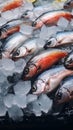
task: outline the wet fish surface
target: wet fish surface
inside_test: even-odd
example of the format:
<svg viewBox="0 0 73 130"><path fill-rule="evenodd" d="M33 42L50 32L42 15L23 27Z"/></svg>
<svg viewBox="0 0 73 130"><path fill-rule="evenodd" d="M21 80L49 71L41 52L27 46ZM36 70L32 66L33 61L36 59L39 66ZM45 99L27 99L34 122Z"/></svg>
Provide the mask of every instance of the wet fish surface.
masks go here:
<svg viewBox="0 0 73 130"><path fill-rule="evenodd" d="M73 8L73 0L67 0L64 5L65 10L66 9Z"/></svg>
<svg viewBox="0 0 73 130"><path fill-rule="evenodd" d="M19 32L15 33L6 39L4 44L3 45L1 49L2 49L2 56L5 57L10 57L10 55L14 50L16 48L22 44L24 40L25 41L27 38L28 37L24 35Z"/></svg>
<svg viewBox="0 0 73 130"><path fill-rule="evenodd" d="M62 85L57 91L55 95L56 101L56 102L60 104L60 103L64 103L68 102L73 99L73 77L71 78L67 78Z"/></svg>
<svg viewBox="0 0 73 130"><path fill-rule="evenodd" d="M70 21L73 17L73 16L69 11L59 10L55 11L57 10L53 11L49 11L44 13L37 18L35 20L32 24L32 26L36 29L37 29L41 28L44 24L48 26L55 25L57 24L58 20L62 17L63 17Z"/></svg>
<svg viewBox="0 0 73 130"><path fill-rule="evenodd" d="M66 67L64 67L61 65L57 67L55 67L44 72L40 75L38 77L34 83L32 89L32 93L34 94L49 93L51 92L58 87L62 80L66 77L73 74L73 71L71 71L64 68Z"/></svg>
<svg viewBox="0 0 73 130"><path fill-rule="evenodd" d="M38 37L33 37L28 39L24 42L23 41L23 45L22 45L12 54L12 58L15 60L19 59L20 58L26 57L26 56L34 54L40 50L42 48L43 48L43 44L42 47L39 47L40 46L36 43L39 42L38 39Z"/></svg>
<svg viewBox="0 0 73 130"><path fill-rule="evenodd" d="M57 62L66 56L67 56L68 53L66 51L58 49L50 49L52 50L47 49L49 50L44 50L40 52L40 53L35 55L35 56L30 59L26 65L26 67L25 67L23 72L23 76L22 76L24 80L26 80L30 79L38 74L39 74L45 70L49 68Z"/></svg>
<svg viewBox="0 0 73 130"><path fill-rule="evenodd" d="M64 31L66 32L63 31L61 32L56 33L56 36L55 37L51 37L50 39L46 41L46 43L44 47L46 49L50 47L54 47L66 44L72 44L73 42L73 31Z"/></svg>
<svg viewBox="0 0 73 130"><path fill-rule="evenodd" d="M68 69L69 69L73 70L73 52L72 50L66 58L65 58L64 62L64 66Z"/></svg>

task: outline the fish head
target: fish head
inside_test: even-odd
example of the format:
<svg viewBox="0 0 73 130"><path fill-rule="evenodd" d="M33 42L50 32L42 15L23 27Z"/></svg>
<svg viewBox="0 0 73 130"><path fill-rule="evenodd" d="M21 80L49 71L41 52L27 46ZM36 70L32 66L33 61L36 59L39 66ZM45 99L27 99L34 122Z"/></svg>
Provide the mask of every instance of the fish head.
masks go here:
<svg viewBox="0 0 73 130"><path fill-rule="evenodd" d="M56 38L51 38L48 40L46 40L46 42L44 46L45 50L46 49L50 47L54 47L55 46L57 42Z"/></svg>
<svg viewBox="0 0 73 130"><path fill-rule="evenodd" d="M23 15L20 17L24 18L29 18L29 12L31 11L27 10L22 14Z"/></svg>
<svg viewBox="0 0 73 130"><path fill-rule="evenodd" d="M14 60L24 57L26 54L26 50L27 52L26 48L25 48L23 46L19 47L16 51L14 51L12 55L12 59Z"/></svg>
<svg viewBox="0 0 73 130"><path fill-rule="evenodd" d="M62 88L62 89L57 90L56 94L55 95L55 99L56 103L60 104L61 103L67 102L69 99L69 93L67 89L63 87Z"/></svg>
<svg viewBox="0 0 73 130"><path fill-rule="evenodd" d="M67 0L64 5L64 8L67 9L71 7L73 3L73 1L71 0Z"/></svg>
<svg viewBox="0 0 73 130"><path fill-rule="evenodd" d="M24 69L22 76L23 81L24 80L28 80L32 78L32 77L36 75L37 71L37 67L33 64L27 64L25 68Z"/></svg>
<svg viewBox="0 0 73 130"><path fill-rule="evenodd" d="M65 59L64 64L65 68L70 69L72 69L73 71L73 53L70 53Z"/></svg>
<svg viewBox="0 0 73 130"><path fill-rule="evenodd" d="M35 81L32 87L32 92L34 95L38 95L42 93L45 93L45 86L46 88L45 83L42 79L39 79Z"/></svg>
<svg viewBox="0 0 73 130"><path fill-rule="evenodd" d="M36 20L32 22L32 27L35 27L33 28L38 29L42 27L43 25L43 21L42 21L39 19Z"/></svg>

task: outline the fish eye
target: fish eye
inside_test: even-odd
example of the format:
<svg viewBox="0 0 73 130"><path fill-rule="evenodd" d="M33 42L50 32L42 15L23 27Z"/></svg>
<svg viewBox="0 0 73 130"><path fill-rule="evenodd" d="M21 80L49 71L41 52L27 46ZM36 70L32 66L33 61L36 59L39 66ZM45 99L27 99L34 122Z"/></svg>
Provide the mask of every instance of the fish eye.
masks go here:
<svg viewBox="0 0 73 130"><path fill-rule="evenodd" d="M50 46L48 45L51 45L51 39L50 41L48 40L47 40L45 45L44 46L45 50L46 49Z"/></svg>
<svg viewBox="0 0 73 130"><path fill-rule="evenodd" d="M33 21L35 22L32 22L32 27L36 26L37 22Z"/></svg>
<svg viewBox="0 0 73 130"><path fill-rule="evenodd" d="M32 92L35 92L37 89L36 83L32 88Z"/></svg>
<svg viewBox="0 0 73 130"><path fill-rule="evenodd" d="M73 61L72 57L69 61L69 63L72 63Z"/></svg>
<svg viewBox="0 0 73 130"><path fill-rule="evenodd" d="M20 50L16 50L18 51L14 54L17 56L20 54Z"/></svg>
<svg viewBox="0 0 73 130"><path fill-rule="evenodd" d="M24 74L28 74L29 72L29 68L26 68L24 72Z"/></svg>
<svg viewBox="0 0 73 130"><path fill-rule="evenodd" d="M57 94L57 98L59 101L62 97L62 94L63 93L59 92Z"/></svg>

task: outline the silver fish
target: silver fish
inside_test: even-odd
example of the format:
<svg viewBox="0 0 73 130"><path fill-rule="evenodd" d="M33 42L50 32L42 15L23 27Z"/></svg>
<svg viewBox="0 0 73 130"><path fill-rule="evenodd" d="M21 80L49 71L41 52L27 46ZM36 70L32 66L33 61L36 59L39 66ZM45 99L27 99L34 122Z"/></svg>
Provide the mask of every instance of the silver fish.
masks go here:
<svg viewBox="0 0 73 130"><path fill-rule="evenodd" d="M71 8L69 9L73 8L73 0L67 0L64 5L65 10L66 9L68 9Z"/></svg>
<svg viewBox="0 0 73 130"><path fill-rule="evenodd" d="M66 79L62 85L57 91L55 95L55 101L60 104L60 103L64 103L69 101L73 99L73 77L71 78Z"/></svg>
<svg viewBox="0 0 73 130"><path fill-rule="evenodd" d="M64 61L64 65L66 69L70 69L73 70L73 51L69 53L67 57L66 57Z"/></svg>
<svg viewBox="0 0 73 130"><path fill-rule="evenodd" d="M58 67L53 68L46 71L39 76L38 77L36 81L34 83L32 89L32 93L35 94L48 93L52 92L55 88L57 88L61 81L66 77L73 74L73 71L68 70L66 69L62 66L58 66Z"/></svg>
<svg viewBox="0 0 73 130"><path fill-rule="evenodd" d="M19 33L16 33L12 35L5 40L5 42L2 47L2 56L5 57L10 57L11 54L14 50L15 49L21 45L28 37L18 32Z"/></svg>
<svg viewBox="0 0 73 130"><path fill-rule="evenodd" d="M28 55L34 54L40 49L37 43L38 42L38 38L35 37L27 39L24 43L23 41L23 45L21 45L12 55L13 60L14 59L18 59L22 57L24 57ZM42 47L41 46L41 48L42 48Z"/></svg>
<svg viewBox="0 0 73 130"><path fill-rule="evenodd" d="M56 36L55 37L51 37L50 39L46 41L46 43L44 47L46 49L50 47L54 47L66 44L72 44L73 42L73 31L66 31L64 32L60 32L56 33Z"/></svg>

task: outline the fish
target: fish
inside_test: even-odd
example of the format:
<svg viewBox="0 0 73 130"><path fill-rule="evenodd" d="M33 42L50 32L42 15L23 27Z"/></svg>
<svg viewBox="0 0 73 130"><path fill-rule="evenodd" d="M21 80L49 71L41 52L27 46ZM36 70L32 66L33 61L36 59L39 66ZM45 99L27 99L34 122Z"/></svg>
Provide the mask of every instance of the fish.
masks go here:
<svg viewBox="0 0 73 130"><path fill-rule="evenodd" d="M64 65L66 69L69 69L73 70L73 51L72 51L65 57L64 61Z"/></svg>
<svg viewBox="0 0 73 130"><path fill-rule="evenodd" d="M7 58L5 57L9 58L12 54L12 53L14 50L15 49L21 45L28 37L24 35L19 32L15 33L6 39L4 43L3 43L1 48L2 56L3 57L4 57Z"/></svg>
<svg viewBox="0 0 73 130"><path fill-rule="evenodd" d="M57 32L55 36L56 37L52 37L47 40L44 46L45 50L46 49L50 47L55 47L66 44L72 44L73 42L73 31L64 31L66 32L62 31L61 32Z"/></svg>
<svg viewBox="0 0 73 130"><path fill-rule="evenodd" d="M14 9L23 5L24 1L25 0L9 0L5 2L3 2L0 6L0 12L3 12Z"/></svg>
<svg viewBox="0 0 73 130"><path fill-rule="evenodd" d="M54 91L52 90L55 90L59 85L64 78L68 76L73 74L73 71L72 71L65 69L65 67L61 65L57 66L48 70L47 70L37 77L37 78L34 82L32 88L32 93L38 95L42 93L50 93Z"/></svg>
<svg viewBox="0 0 73 130"><path fill-rule="evenodd" d="M36 37L31 37L33 38L28 38L27 41L26 39L24 43L23 41L23 43L20 47L16 49L12 55L12 59L14 60L18 60L17 59L25 57L29 55L36 54L34 53L38 52L39 48L40 49L44 47L38 47L37 41L38 43L38 38Z"/></svg>
<svg viewBox="0 0 73 130"><path fill-rule="evenodd" d="M14 19L10 21L9 21L0 28L0 40L6 38L10 35L16 32L19 32L20 28L20 25L24 23L24 20L22 19Z"/></svg>
<svg viewBox="0 0 73 130"><path fill-rule="evenodd" d="M60 60L68 55L68 52L60 49L50 49L52 50L49 49L47 50L43 50L38 53L28 61L25 67L22 75L22 79L25 80L32 79L32 77L34 77L47 69L51 67Z"/></svg>
<svg viewBox="0 0 73 130"><path fill-rule="evenodd" d="M70 77L66 79L61 86L57 91L55 95L55 102L58 104L65 103L70 101L73 100L73 77L70 78Z"/></svg>
<svg viewBox="0 0 73 130"><path fill-rule="evenodd" d="M67 0L64 5L64 9L68 9L71 8L69 9L73 8L73 0Z"/></svg>
<svg viewBox="0 0 73 130"><path fill-rule="evenodd" d="M58 20L62 17L66 18L67 20L71 21L71 20L73 17L73 16L69 11L61 10L55 10L53 11L49 11L44 13L37 18L32 22L32 26L34 27L34 31L36 29L40 29L45 23L46 26L57 25Z"/></svg>

